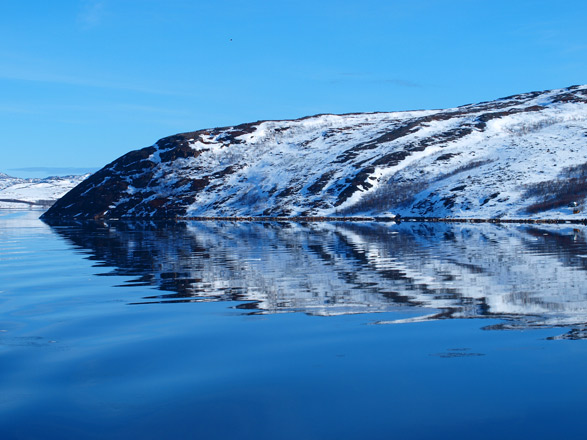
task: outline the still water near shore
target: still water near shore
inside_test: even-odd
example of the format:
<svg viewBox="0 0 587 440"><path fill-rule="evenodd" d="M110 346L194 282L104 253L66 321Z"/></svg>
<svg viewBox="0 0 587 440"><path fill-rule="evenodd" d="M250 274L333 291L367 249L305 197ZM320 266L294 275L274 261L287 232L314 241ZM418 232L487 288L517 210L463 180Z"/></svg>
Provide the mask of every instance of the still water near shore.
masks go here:
<svg viewBox="0 0 587 440"><path fill-rule="evenodd" d="M206 438L302 439L357 438L584 438L583 410L587 401L587 342L587 244L585 227L402 223L398 224L340 223L298 224L268 223L192 222L165 224L127 222L48 225L37 220L38 211L0 211L0 437L5 438Z"/></svg>

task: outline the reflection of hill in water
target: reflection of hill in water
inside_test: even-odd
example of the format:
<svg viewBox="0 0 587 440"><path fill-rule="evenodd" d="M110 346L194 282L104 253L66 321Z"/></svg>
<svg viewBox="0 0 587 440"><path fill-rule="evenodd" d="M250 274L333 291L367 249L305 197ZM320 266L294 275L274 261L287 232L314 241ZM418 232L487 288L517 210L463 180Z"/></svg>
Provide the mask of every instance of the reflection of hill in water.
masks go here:
<svg viewBox="0 0 587 440"><path fill-rule="evenodd" d="M544 229L487 225L462 225L415 223L403 223L399 225L326 223L304 225L264 223L194 222L159 226L151 224L114 223L109 227L96 224L69 226L54 226L54 230L77 246L90 252L90 258L99 261L99 266L114 268L111 274L134 277L127 285L154 285L164 292L145 298L143 302L229 300L246 301L240 308L269 313L293 311L322 315L362 312L372 312L409 307L437 309L422 319L492 316L508 319L508 326L582 325L587 322L587 248L584 231L558 227Z"/></svg>

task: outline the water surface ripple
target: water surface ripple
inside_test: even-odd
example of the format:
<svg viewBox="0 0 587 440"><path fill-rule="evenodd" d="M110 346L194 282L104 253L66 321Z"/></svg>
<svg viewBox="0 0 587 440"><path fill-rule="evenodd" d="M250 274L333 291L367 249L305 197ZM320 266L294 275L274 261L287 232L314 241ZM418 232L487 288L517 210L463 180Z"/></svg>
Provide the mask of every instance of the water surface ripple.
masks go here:
<svg viewBox="0 0 587 440"><path fill-rule="evenodd" d="M176 302L223 301L243 301L238 307L256 313L303 312L314 315L331 315L388 311L400 308L425 309L426 314L413 319L434 319L491 317L505 320L499 327L584 326L587 322L587 247L585 230L562 226L542 227L482 224L409 223L393 224L367 223L271 223L195 222L166 224L114 222L108 225L94 222L53 228L57 233L96 261L96 265L110 270L101 274L132 277L123 284L130 286L156 286L160 293L137 299L136 304Z"/></svg>
<svg viewBox="0 0 587 440"><path fill-rule="evenodd" d="M0 211L0 439L150 439L173 438L231 439L472 439L584 439L584 409L587 402L587 330L587 248L585 227L400 223L259 223L199 222L169 223L92 222L47 225L38 220L36 211Z"/></svg>

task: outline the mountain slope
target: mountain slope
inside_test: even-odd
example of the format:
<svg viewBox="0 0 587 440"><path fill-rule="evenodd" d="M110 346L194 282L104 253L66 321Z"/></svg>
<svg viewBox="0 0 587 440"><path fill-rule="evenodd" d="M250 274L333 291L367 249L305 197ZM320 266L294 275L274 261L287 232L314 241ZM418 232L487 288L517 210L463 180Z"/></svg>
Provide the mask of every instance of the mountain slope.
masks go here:
<svg viewBox="0 0 587 440"><path fill-rule="evenodd" d="M437 217L571 217L579 210L587 194L583 164L587 163L587 86L574 86L566 89L521 94L494 101L444 110L338 115L320 115L289 121L266 121L180 134L162 139L152 146L128 153L100 170L61 199L46 213L45 217L94 218L160 218L200 216L265 216L391 214Z"/></svg>
<svg viewBox="0 0 587 440"><path fill-rule="evenodd" d="M19 178L0 173L0 208L4 209L8 208L12 209L37 207L46 208L50 206L57 200L89 176L88 175L76 176L56 176L44 178Z"/></svg>

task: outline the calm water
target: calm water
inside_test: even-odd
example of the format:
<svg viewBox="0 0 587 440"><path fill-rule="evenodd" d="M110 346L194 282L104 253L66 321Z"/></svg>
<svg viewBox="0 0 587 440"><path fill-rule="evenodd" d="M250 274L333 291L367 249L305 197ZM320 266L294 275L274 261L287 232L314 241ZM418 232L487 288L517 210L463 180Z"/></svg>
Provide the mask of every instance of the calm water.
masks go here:
<svg viewBox="0 0 587 440"><path fill-rule="evenodd" d="M563 226L546 228L429 224L342 224L203 223L169 224L133 223L47 225L37 220L38 212L0 212L0 439L40 438L357 439L499 438L584 439L587 435L584 414L587 401L587 230Z"/></svg>

